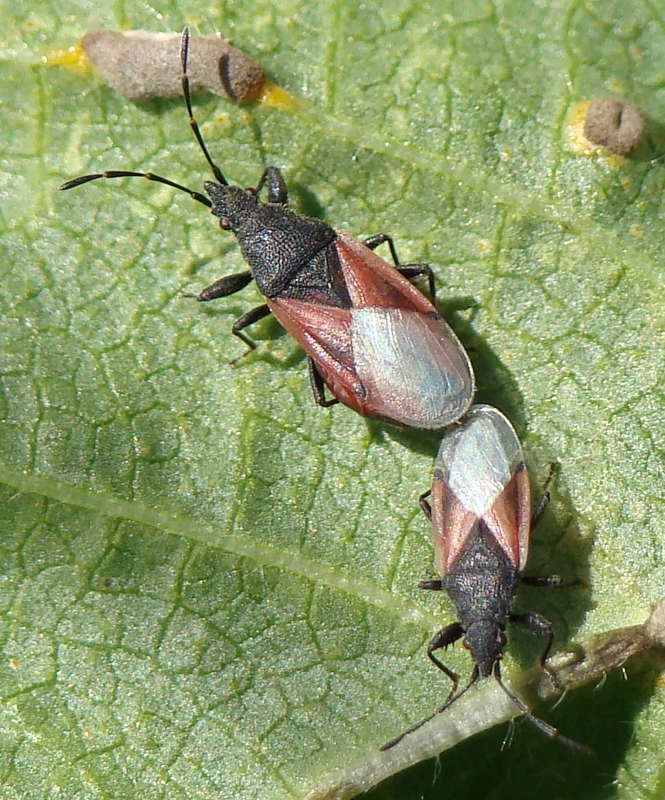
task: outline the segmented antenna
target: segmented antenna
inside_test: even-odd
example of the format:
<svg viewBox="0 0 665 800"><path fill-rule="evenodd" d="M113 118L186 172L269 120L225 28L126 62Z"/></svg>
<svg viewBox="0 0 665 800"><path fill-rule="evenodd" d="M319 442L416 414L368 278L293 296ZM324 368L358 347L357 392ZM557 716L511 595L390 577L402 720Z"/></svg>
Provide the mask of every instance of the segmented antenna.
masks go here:
<svg viewBox="0 0 665 800"><path fill-rule="evenodd" d="M201 193L190 189L169 179L150 172L145 173L132 171L118 170L109 170L104 172L85 175L75 178L64 183L60 186L60 190L68 190L98 179L106 179L130 177L139 177L166 185L188 194L191 198L211 209L213 204L210 199ZM198 124L193 115L189 79L187 72L187 66L190 30L186 27L183 32L181 46L182 88L191 128L217 182L227 187L228 183L220 169L213 161L205 144Z"/></svg>
<svg viewBox="0 0 665 800"><path fill-rule="evenodd" d="M190 33L188 27L185 27L182 38L181 47L182 81L182 88L191 128L210 167L217 182L220 184L227 186L228 182L223 175L220 169L213 161L205 144L198 124L193 114L193 110L191 100L189 77L187 71L187 65Z"/></svg>

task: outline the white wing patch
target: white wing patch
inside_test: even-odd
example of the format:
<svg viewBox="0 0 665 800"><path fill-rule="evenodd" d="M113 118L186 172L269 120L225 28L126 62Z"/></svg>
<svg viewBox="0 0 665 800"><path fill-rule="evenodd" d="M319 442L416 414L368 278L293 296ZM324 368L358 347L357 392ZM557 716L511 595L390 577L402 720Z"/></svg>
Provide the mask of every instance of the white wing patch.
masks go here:
<svg viewBox="0 0 665 800"><path fill-rule="evenodd" d="M376 408L390 409L389 417L402 424L427 428L439 428L450 424L462 415L472 400L473 386L468 377L465 362L460 357L456 340L449 340L442 333L443 322L413 311L393 308L363 308L352 311L351 335L356 372Z"/></svg>
<svg viewBox="0 0 665 800"><path fill-rule="evenodd" d="M488 512L511 480L518 466L523 460L522 449L514 429L502 414L490 406L475 406L464 422L442 440L435 464L442 473L444 481L463 506L480 518Z"/></svg>

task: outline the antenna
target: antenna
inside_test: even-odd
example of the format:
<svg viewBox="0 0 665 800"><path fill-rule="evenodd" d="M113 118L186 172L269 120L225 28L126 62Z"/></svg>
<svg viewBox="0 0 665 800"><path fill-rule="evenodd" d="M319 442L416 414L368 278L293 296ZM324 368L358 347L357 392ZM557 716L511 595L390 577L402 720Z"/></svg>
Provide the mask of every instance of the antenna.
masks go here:
<svg viewBox="0 0 665 800"><path fill-rule="evenodd" d="M435 717L444 712L454 703L462 697L476 682L479 676L479 671L477 666L476 666L468 683L462 690L455 694L455 686L443 705L430 715L402 733L397 737L379 748L380 751L385 751L392 748L407 736L420 728L430 721Z"/></svg>
<svg viewBox="0 0 665 800"><path fill-rule="evenodd" d="M220 185L229 186L228 182L223 175L220 169L213 161L205 144L198 124L193 114L191 99L189 77L187 71L187 66L190 34L188 27L185 27L182 37L181 48L182 80L182 88L191 128L207 161L210 166L216 180Z"/></svg>
<svg viewBox="0 0 665 800"><path fill-rule="evenodd" d="M511 692L501 679L500 661L496 660L494 667L493 674L497 682L503 691L519 710L523 716L543 733L569 747L573 750L588 755L594 755L593 751L584 745L568 737L562 735L557 728L548 723L544 720L534 715L521 699ZM452 697L448 697L445 703L432 714L416 724L385 745L379 748L381 752L388 750L395 746L407 736L417 730L435 717L444 712L454 703L458 700L477 682L479 675L478 667L476 666L468 683L464 688Z"/></svg>
<svg viewBox="0 0 665 800"><path fill-rule="evenodd" d="M552 738L557 739L564 744L574 750L589 755L594 755L593 751L584 745L568 737L561 735L558 729L532 713L520 698L513 694L503 682L501 677L500 662L496 661L494 667L494 676L501 688L520 711L525 718L544 733Z"/></svg>
<svg viewBox="0 0 665 800"><path fill-rule="evenodd" d="M101 173L89 174L67 181L60 186L60 190L65 191L98 179L108 179L130 177L139 177L169 186L190 195L191 198L211 209L212 203L209 198L199 192L190 189L169 179L150 172L140 172L120 170L110 170ZM191 127L199 145L218 183L228 187L228 182L217 165L213 161L203 140L199 126L193 115L189 79L187 72L187 65L190 33L187 27L183 31L181 47L182 82L183 93Z"/></svg>

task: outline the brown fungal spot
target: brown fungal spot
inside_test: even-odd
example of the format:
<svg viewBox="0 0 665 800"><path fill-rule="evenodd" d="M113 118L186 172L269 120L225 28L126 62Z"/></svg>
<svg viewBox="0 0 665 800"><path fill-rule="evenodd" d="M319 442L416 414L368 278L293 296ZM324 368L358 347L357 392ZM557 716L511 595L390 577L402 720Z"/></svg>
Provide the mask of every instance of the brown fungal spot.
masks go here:
<svg viewBox="0 0 665 800"><path fill-rule="evenodd" d="M88 32L80 44L87 56L97 67L108 84L123 97L135 101L143 101L156 97L174 97L182 94L180 49L182 40L181 33L157 33L143 30L123 31L99 29ZM206 90L220 96L239 101L255 100L261 95L266 81L264 71L257 61L231 44L229 40L219 35L201 35L189 37L188 73L192 92Z"/></svg>
<svg viewBox="0 0 665 800"><path fill-rule="evenodd" d="M595 144L604 146L610 151L619 155L627 155L637 148L645 139L647 131L647 121L641 109L634 102L617 97L607 97L591 102L588 108L584 124L584 134L589 141Z"/></svg>

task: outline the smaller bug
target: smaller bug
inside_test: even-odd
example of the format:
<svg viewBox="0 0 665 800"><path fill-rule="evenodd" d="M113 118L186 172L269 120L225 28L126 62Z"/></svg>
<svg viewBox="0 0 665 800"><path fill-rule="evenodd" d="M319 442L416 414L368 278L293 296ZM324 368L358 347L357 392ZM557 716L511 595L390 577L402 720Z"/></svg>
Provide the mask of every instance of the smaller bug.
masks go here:
<svg viewBox="0 0 665 800"><path fill-rule="evenodd" d="M115 170L81 176L63 184L60 190L68 190L94 180L105 178L142 177L184 191L218 217L221 229L233 232L250 270L221 278L194 297L203 302L233 295L254 280L268 302L244 313L234 324L231 331L253 349L255 345L243 330L271 313L307 353L312 391L317 404L326 407L340 401L359 413L401 426L429 429L443 428L460 418L471 405L475 389L475 377L466 350L433 305L408 279L423 274L428 275L431 295L434 291L432 270L424 264L399 265L391 238L381 233L362 242L344 231L337 231L321 220L301 216L287 207L287 189L280 169L268 166L254 189L230 185L211 157L193 115L187 70L189 34L186 28L181 43L182 88L191 128L216 180L203 183L207 196L152 173ZM395 265L391 266L373 251L382 243L388 243ZM267 203L258 197L265 187ZM335 397L326 399L326 386Z"/></svg>
<svg viewBox="0 0 665 800"><path fill-rule="evenodd" d="M420 505L432 525L437 570L443 578L421 582L420 588L448 592L460 620L440 630L429 643L427 653L431 661L451 679L453 685L445 703L435 714L441 713L460 697L478 680L492 675L525 717L550 736L559 736L557 729L532 714L521 699L512 693L502 681L500 666L507 622L515 623L529 631L546 636L546 644L539 661L544 668L553 640L552 624L541 615L531 612L516 614L511 611L519 582L535 586L564 586L560 576L522 576L528 555L530 532L546 508L549 498L547 491L531 516L530 484L521 445L514 428L502 413L489 405L475 405L461 422L443 437L436 459L432 489L421 496ZM475 664L468 686L458 692L459 676L443 664L434 653L462 638ZM388 749L433 717L428 717L382 748ZM574 748L586 751L585 747L565 737L559 737Z"/></svg>

